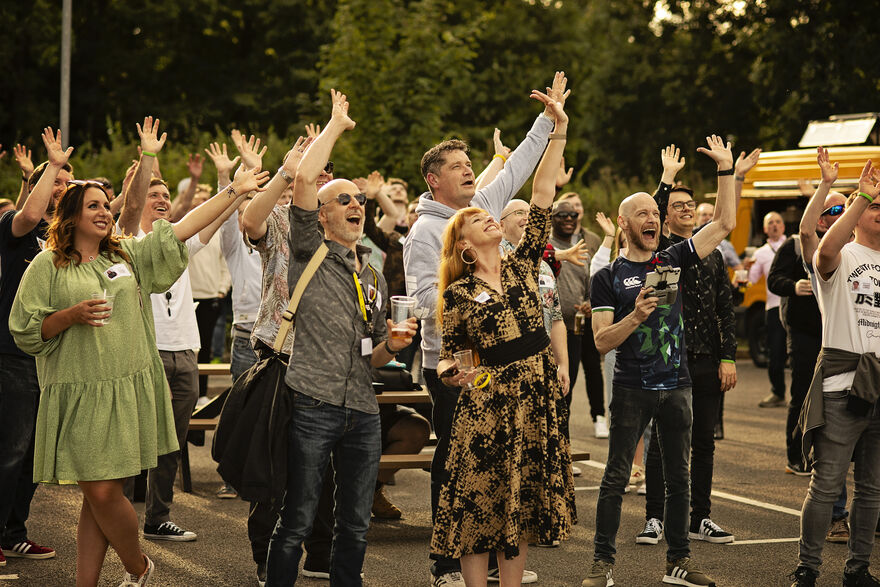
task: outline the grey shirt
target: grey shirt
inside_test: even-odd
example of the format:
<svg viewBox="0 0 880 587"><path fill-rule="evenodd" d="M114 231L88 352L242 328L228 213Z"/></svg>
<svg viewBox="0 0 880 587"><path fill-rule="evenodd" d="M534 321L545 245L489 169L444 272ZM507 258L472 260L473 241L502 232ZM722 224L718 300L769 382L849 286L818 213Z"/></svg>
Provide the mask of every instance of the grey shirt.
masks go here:
<svg viewBox="0 0 880 587"><path fill-rule="evenodd" d="M290 206L290 232L291 254L289 281L291 291L311 258L322 242L326 243L329 252L303 293L296 315L293 347L285 381L294 390L326 403L372 414L380 412L372 385L370 354L362 355L363 338L371 339L374 348L388 337L385 319L385 300L387 289L382 273L369 266L370 248L357 246L357 252L362 268L358 275L371 318L372 332L368 331L359 303L353 275L355 271L355 253L338 243L324 239L316 210L307 210Z"/></svg>
<svg viewBox="0 0 880 587"><path fill-rule="evenodd" d="M574 319L576 312L574 305L589 301L589 285L590 277L588 263L581 267L568 262L563 262L557 280L557 285L563 319L567 330L574 331ZM563 250L571 246L568 239L563 240L554 237L551 232L550 242L556 250Z"/></svg>

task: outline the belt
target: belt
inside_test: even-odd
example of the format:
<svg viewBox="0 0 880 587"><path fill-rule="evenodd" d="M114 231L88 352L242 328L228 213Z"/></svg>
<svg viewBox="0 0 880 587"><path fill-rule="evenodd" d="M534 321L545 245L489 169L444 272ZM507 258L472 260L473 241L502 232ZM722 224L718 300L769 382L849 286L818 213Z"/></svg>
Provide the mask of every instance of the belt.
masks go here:
<svg viewBox="0 0 880 587"><path fill-rule="evenodd" d="M529 332L516 339L478 350L482 365L490 366L499 366L508 364L537 354L551 344L545 329Z"/></svg>

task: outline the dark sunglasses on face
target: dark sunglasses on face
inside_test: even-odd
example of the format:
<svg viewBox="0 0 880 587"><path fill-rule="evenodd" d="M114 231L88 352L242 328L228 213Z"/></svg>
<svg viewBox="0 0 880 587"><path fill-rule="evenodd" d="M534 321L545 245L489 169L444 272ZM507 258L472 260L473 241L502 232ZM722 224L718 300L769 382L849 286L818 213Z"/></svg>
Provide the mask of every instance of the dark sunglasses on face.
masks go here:
<svg viewBox="0 0 880 587"><path fill-rule="evenodd" d="M554 218L565 219L576 219L578 215L577 212L558 212L552 215Z"/></svg>
<svg viewBox="0 0 880 587"><path fill-rule="evenodd" d="M828 208L822 212L822 216L826 215L835 216L840 215L844 210L844 205L835 205Z"/></svg>
<svg viewBox="0 0 880 587"><path fill-rule="evenodd" d="M340 193L336 197L326 201L321 204L322 206L328 204L334 200L343 206L348 206L353 197L359 205L364 206L366 201L366 195L362 193L351 195L347 193Z"/></svg>
<svg viewBox="0 0 880 587"><path fill-rule="evenodd" d="M323 171L327 174L332 174L334 170L334 165L333 161L328 161Z"/></svg>

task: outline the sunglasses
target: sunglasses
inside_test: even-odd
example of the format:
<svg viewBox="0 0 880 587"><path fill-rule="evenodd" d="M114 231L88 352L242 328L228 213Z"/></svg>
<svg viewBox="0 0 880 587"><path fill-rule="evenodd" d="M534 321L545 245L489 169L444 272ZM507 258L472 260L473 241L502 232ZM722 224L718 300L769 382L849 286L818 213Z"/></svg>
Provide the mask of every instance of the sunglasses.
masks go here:
<svg viewBox="0 0 880 587"><path fill-rule="evenodd" d="M576 219L579 213L576 212L558 212L552 215L554 218L567 219Z"/></svg>
<svg viewBox="0 0 880 587"><path fill-rule="evenodd" d="M840 215L844 210L844 205L835 205L828 208L822 212L822 216L826 215L835 216Z"/></svg>
<svg viewBox="0 0 880 587"><path fill-rule="evenodd" d="M326 201L321 204L322 206L328 204L333 201L337 201L340 205L344 206L348 206L353 198L355 199L360 206L364 206L366 201L366 196L364 193L360 193L352 195L347 193L340 193L336 197Z"/></svg>
<svg viewBox="0 0 880 587"><path fill-rule="evenodd" d="M332 174L334 170L334 165L333 161L328 161L326 165L325 164L324 172L327 174Z"/></svg>
<svg viewBox="0 0 880 587"><path fill-rule="evenodd" d="M106 187L102 182L92 180L69 180L66 182L68 186L88 186L97 187L105 191Z"/></svg>

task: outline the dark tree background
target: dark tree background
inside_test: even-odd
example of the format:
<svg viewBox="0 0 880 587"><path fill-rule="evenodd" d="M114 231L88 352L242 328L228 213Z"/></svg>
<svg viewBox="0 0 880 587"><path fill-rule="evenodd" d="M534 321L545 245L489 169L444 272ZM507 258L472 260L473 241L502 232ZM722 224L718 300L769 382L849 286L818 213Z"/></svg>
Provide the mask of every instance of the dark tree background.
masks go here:
<svg viewBox="0 0 880 587"><path fill-rule="evenodd" d="M329 112L328 89L334 87L348 94L358 128L341 140L334 157L343 176L363 175L373 168L406 179L420 192L419 160L425 149L448 136L469 140L477 166L490 157L492 128L498 126L507 145L520 142L540 107L527 98L531 88L544 88L557 68L566 70L573 92L568 108L572 118L566 161L577 170L573 183L597 209L606 207L634 186L650 187L659 173L659 149L670 141L684 147L689 160L685 181L699 185L701 176L711 177L711 166L693 151L709 132L723 133L742 149L794 147L808 120L833 114L880 110L880 69L876 55L880 3L813 0L602 0L270 0L156 0L134 3L118 0L74 0L70 144L77 146L74 162L82 173L120 177L133 153L134 123L148 114L160 117L172 140L162 158L172 177L182 175L182 158L236 127L263 136L270 144L269 164L276 164L307 121L324 122ZM41 160L40 128L58 123L60 1L34 0L0 4L0 141L8 151L18 141L35 148L34 160ZM18 190L11 154L0 162L0 196Z"/></svg>

